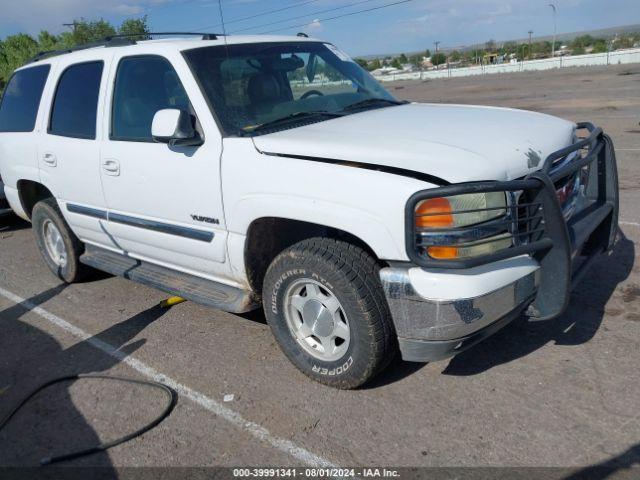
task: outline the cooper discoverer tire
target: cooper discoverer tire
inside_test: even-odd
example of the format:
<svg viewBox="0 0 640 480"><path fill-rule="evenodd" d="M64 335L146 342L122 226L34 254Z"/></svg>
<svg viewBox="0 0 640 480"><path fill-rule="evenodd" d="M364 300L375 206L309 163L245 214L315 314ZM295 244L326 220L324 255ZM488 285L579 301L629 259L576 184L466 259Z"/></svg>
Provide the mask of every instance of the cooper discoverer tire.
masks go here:
<svg viewBox="0 0 640 480"><path fill-rule="evenodd" d="M38 248L49 269L58 277L68 283L76 282L85 276L89 268L79 262L79 258L84 252L84 245L73 233L64 219L54 198L48 198L37 203L34 207L32 213L32 227L36 240Z"/></svg>
<svg viewBox="0 0 640 480"><path fill-rule="evenodd" d="M341 241L327 238L312 238L298 243L281 252L270 265L265 277L263 289L263 303L267 321L283 352L296 367L312 379L337 388L349 389L361 386L386 367L396 354L397 342L389 310L379 278L379 267L374 259L360 247Z"/></svg>

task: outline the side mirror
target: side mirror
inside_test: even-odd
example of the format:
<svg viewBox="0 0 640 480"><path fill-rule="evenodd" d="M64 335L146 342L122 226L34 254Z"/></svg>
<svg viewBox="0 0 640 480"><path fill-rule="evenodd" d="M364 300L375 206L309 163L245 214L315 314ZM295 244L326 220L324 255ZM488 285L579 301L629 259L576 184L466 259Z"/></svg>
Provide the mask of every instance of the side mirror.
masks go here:
<svg viewBox="0 0 640 480"><path fill-rule="evenodd" d="M154 116L152 124L152 134L153 140L159 143L166 143L172 146L197 146L203 144L202 139L194 127L191 115L186 110L172 109L164 109L158 111Z"/></svg>

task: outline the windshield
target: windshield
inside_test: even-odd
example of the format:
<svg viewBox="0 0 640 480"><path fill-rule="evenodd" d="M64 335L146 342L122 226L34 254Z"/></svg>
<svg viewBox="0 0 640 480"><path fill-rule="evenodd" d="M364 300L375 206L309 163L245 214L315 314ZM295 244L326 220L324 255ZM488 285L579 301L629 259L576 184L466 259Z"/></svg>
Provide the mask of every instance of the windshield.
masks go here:
<svg viewBox="0 0 640 480"><path fill-rule="evenodd" d="M393 97L376 82L371 75L333 45L313 42L287 42L282 43L238 44L199 48L186 51L185 55L211 106L227 134L244 135L253 135L284 128L290 128L314 121L320 121L370 108L379 108L397 103Z"/></svg>

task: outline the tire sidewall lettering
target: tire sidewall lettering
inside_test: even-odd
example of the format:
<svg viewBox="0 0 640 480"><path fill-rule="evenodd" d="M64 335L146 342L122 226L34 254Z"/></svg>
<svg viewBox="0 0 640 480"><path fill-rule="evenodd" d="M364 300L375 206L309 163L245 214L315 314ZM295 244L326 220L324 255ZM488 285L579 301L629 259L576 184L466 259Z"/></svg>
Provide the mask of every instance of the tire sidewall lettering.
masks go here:
<svg viewBox="0 0 640 480"><path fill-rule="evenodd" d="M334 376L340 375L346 372L350 368L353 363L353 357L349 356L345 363L337 367L330 369L316 365L312 365L312 371L321 375Z"/></svg>
<svg viewBox="0 0 640 480"><path fill-rule="evenodd" d="M333 292L335 292L333 285L327 280L319 274L312 272L308 276L306 269L290 269L280 275L274 285L271 292L271 302L270 300L271 311L275 314L279 314L278 299L281 288L285 282L293 277L311 276L310 278L320 283Z"/></svg>
<svg viewBox="0 0 640 480"><path fill-rule="evenodd" d="M301 276L306 275L306 269L290 269L281 274L280 276L274 284L271 294L271 310L276 316L279 312L278 305L278 297L282 286L286 280L294 276Z"/></svg>

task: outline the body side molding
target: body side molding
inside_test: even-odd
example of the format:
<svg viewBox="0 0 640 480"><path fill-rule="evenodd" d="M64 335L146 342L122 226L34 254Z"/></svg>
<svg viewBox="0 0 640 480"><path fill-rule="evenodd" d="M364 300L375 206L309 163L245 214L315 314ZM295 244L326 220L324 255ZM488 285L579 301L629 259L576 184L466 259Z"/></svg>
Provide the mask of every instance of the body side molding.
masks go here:
<svg viewBox="0 0 640 480"><path fill-rule="evenodd" d="M74 204L67 204L66 209L70 212L125 225L141 228L167 234L183 237L205 242L211 242L215 236L214 232L207 231L169 224L116 213L110 213L105 210L97 209Z"/></svg>

